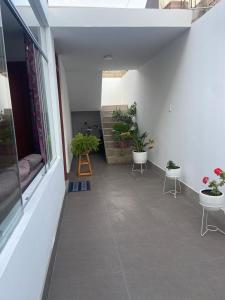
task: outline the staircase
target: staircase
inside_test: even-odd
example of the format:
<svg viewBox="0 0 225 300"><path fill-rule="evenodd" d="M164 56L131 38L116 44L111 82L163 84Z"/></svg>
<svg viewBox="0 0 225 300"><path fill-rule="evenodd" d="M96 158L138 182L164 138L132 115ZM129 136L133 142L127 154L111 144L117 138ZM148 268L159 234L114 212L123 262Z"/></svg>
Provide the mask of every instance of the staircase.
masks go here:
<svg viewBox="0 0 225 300"><path fill-rule="evenodd" d="M113 140L113 136L112 132L114 121L113 123L112 116L112 112L117 109L123 110L127 110L129 106L125 105L113 105L109 106L102 106L101 111L101 119L103 134L105 150L107 163L110 164L115 164L128 163L132 161L132 153L130 148L124 149L118 148L117 143Z"/></svg>

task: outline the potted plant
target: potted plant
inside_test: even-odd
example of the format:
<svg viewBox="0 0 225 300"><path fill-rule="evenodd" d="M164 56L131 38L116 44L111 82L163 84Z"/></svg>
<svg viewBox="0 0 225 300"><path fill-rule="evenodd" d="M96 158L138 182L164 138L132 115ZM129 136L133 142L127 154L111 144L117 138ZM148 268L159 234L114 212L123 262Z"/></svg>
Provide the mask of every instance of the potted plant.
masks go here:
<svg viewBox="0 0 225 300"><path fill-rule="evenodd" d="M92 174L92 169L89 154L92 151L97 151L99 146L100 140L94 135L90 135L79 133L72 139L71 144L71 151L74 156L78 156L78 165L77 170L78 176L91 176ZM88 170L82 172L81 168L82 166L87 167L86 169Z"/></svg>
<svg viewBox="0 0 225 300"><path fill-rule="evenodd" d="M100 140L94 135L85 135L81 133L79 133L75 135L71 142L71 151L74 156L77 156L90 153L91 151L95 151L95 153L98 149Z"/></svg>
<svg viewBox="0 0 225 300"><path fill-rule="evenodd" d="M209 177L205 176L202 180L204 184L208 184L208 189L201 190L199 194L200 202L200 204L209 210L214 210L212 211L218 210L223 207L224 203L224 193L219 190L219 188L223 186L225 183L225 172L219 168L217 168L213 171L218 178L218 180L213 180L209 181Z"/></svg>
<svg viewBox="0 0 225 300"><path fill-rule="evenodd" d="M130 146L131 140L130 126L127 123L123 122L118 122L113 125L113 139L117 142L119 147L122 148L126 148Z"/></svg>
<svg viewBox="0 0 225 300"><path fill-rule="evenodd" d="M134 131L132 135L133 139L133 159L134 163L139 164L145 164L147 161L147 154L146 147L149 146L149 149L152 149L154 145L154 140L150 139L147 141L146 141L148 134L147 132L142 133L144 134L139 134L137 130L135 133Z"/></svg>
<svg viewBox="0 0 225 300"><path fill-rule="evenodd" d="M114 110L112 114L112 120L115 122L121 122L127 124L131 130L137 130L136 115L137 109L137 105L135 101L126 111L123 111L119 109Z"/></svg>
<svg viewBox="0 0 225 300"><path fill-rule="evenodd" d="M169 161L168 162L166 168L166 176L170 178L179 178L181 175L181 167L177 165L171 160Z"/></svg>

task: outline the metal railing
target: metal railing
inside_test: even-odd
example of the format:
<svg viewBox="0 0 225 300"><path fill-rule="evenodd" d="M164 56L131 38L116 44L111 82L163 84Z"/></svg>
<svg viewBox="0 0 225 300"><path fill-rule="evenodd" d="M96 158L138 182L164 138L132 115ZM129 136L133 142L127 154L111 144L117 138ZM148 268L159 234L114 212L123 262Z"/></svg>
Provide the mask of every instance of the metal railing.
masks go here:
<svg viewBox="0 0 225 300"><path fill-rule="evenodd" d="M219 2L219 0L159 0L159 8L164 9L189 9L193 10L193 21L194 21L200 17Z"/></svg>
<svg viewBox="0 0 225 300"><path fill-rule="evenodd" d="M159 8L166 9L208 9L214 6L218 1L219 0L160 0L159 3Z"/></svg>

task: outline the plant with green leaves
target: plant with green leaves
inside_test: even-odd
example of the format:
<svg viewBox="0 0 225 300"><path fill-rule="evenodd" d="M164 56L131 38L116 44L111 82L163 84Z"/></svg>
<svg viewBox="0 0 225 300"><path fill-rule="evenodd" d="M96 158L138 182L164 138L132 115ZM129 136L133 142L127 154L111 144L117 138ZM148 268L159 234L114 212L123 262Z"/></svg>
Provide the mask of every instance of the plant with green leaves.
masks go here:
<svg viewBox="0 0 225 300"><path fill-rule="evenodd" d="M149 133L145 132L142 134L141 135L138 131L134 131L132 135L133 141L133 151L136 152L145 152L146 150L147 145L149 149L152 149L154 146L154 140L152 139L147 140L148 134Z"/></svg>
<svg viewBox="0 0 225 300"><path fill-rule="evenodd" d="M133 121L132 116L127 113L127 111L125 112L120 110L120 109L116 109L118 110L113 111L112 116L112 120L115 122L122 122L127 124L131 127L133 123Z"/></svg>
<svg viewBox="0 0 225 300"><path fill-rule="evenodd" d="M202 181L203 181L204 184L208 184L208 187L211 189L208 192L209 195L214 196L218 196L222 195L222 192L218 189L221 188L225 183L225 171L224 171L220 168L216 168L214 171L214 173L218 176L218 180L213 180L209 181L209 177L205 176Z"/></svg>
<svg viewBox="0 0 225 300"><path fill-rule="evenodd" d="M12 122L12 118L10 114L5 114L2 112L0 112L0 144L5 145L9 145L9 146L13 144L13 139Z"/></svg>
<svg viewBox="0 0 225 300"><path fill-rule="evenodd" d="M127 110L128 111L123 111L119 109L116 109L112 114L112 118L114 122L122 122L128 124L131 129L133 130L137 128L137 124L134 120L135 115L136 117L137 105L135 101Z"/></svg>
<svg viewBox="0 0 225 300"><path fill-rule="evenodd" d="M92 151L97 151L99 146L100 140L94 135L85 135L81 133L79 133L75 135L71 142L71 151L74 156L78 156L84 154L86 154Z"/></svg>
<svg viewBox="0 0 225 300"><path fill-rule="evenodd" d="M137 113L137 103L135 102L129 107L127 112L130 116L135 117Z"/></svg>
<svg viewBox="0 0 225 300"><path fill-rule="evenodd" d="M166 169L167 168L169 170L173 169L177 169L181 168L177 165L171 160L170 159L167 163Z"/></svg>
<svg viewBox="0 0 225 300"><path fill-rule="evenodd" d="M129 125L127 123L123 122L117 122L119 123L115 123L113 126L113 131L119 132L120 133L124 133L129 131L130 129Z"/></svg>
<svg viewBox="0 0 225 300"><path fill-rule="evenodd" d="M130 144L130 142L132 138L129 125L127 123L123 122L118 122L113 125L113 137L114 141L118 142L118 146L121 148L127 148Z"/></svg>

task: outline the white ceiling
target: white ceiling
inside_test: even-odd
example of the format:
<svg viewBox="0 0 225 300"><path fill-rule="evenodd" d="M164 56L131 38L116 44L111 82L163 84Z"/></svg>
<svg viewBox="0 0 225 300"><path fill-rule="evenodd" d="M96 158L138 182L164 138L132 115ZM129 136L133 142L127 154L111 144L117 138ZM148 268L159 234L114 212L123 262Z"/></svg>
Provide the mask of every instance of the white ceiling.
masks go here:
<svg viewBox="0 0 225 300"><path fill-rule="evenodd" d="M175 39L191 26L191 16L190 11L171 10L129 9L79 8L74 9L72 8L61 8L63 9L52 8L50 12L50 23L52 32L54 36L56 52L59 54L65 69L69 96L72 111L83 110L98 110L101 105L101 70L116 70L121 69L130 70L137 69L149 60L166 45ZM104 61L103 57L108 54L114 58L110 61Z"/></svg>
<svg viewBox="0 0 225 300"><path fill-rule="evenodd" d="M99 110L101 103L101 70L113 70L124 69L129 70L138 68L146 62L158 51L164 46L188 28L117 28L113 27L101 28L82 28L52 28L54 34L56 50L62 60L66 73L68 92L72 111L84 111ZM103 57L107 54L113 55L112 61L104 61Z"/></svg>
<svg viewBox="0 0 225 300"><path fill-rule="evenodd" d="M183 27L163 28L158 28L154 27L146 28L108 28L52 28L55 39L56 52L62 56L64 66L67 71L78 71L87 69L100 70L137 69L151 58L158 51L171 41L177 37L188 28L181 28ZM108 54L112 55L113 57L112 61L104 61L103 57Z"/></svg>

